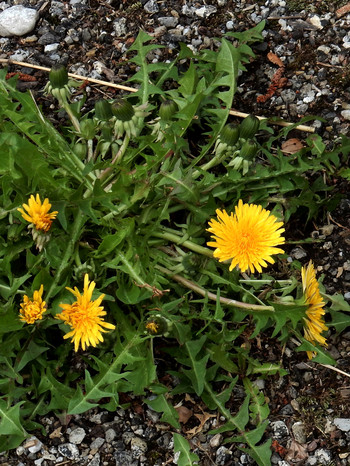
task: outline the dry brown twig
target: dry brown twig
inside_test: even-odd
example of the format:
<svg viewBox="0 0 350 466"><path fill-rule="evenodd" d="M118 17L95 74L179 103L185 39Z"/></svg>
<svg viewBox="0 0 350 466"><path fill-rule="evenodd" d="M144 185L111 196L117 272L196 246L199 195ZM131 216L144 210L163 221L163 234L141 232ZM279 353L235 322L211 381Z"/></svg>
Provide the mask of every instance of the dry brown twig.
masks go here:
<svg viewBox="0 0 350 466"><path fill-rule="evenodd" d="M75 79L97 84L122 90L129 92L137 92L137 89L130 87L101 80L92 78L90 78L71 73L68 73L68 76ZM14 65L41 70L42 71L49 72L50 68L32 64L24 62L5 59L0 58L0 63L7 65ZM299 125L294 128L300 131L312 133L315 132L315 128L309 126L303 125ZM231 109L229 113L234 116L241 118L245 118L249 114ZM289 122L282 120L277 121L271 121L271 123L280 126L285 127L293 125L294 123ZM270 121L269 118L262 116L257 116L258 119L262 120L266 120Z"/></svg>

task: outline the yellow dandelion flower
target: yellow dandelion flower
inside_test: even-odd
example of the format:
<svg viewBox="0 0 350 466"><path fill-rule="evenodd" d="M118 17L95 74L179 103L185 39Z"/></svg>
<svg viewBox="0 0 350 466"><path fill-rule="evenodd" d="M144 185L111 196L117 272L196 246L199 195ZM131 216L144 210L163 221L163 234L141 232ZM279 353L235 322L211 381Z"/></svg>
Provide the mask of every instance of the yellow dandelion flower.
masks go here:
<svg viewBox="0 0 350 466"><path fill-rule="evenodd" d="M301 273L304 297L305 302L308 306L306 313L306 317L304 317L305 324L304 329L304 335L305 339L312 343L318 343L324 346L327 346L326 339L320 334L324 331L328 330L328 328L325 324L323 319L325 302L320 294L318 281L316 279L316 273L312 261L310 261L307 267L302 267ZM311 359L315 353L310 351L307 352L309 359Z"/></svg>
<svg viewBox="0 0 350 466"><path fill-rule="evenodd" d="M36 321L42 319L42 314L46 311L47 307L45 301L42 300L43 288L42 284L39 290L34 291L32 299L31 299L25 294L23 298L23 303L21 303L20 308L20 320L28 324L32 324Z"/></svg>
<svg viewBox="0 0 350 466"><path fill-rule="evenodd" d="M25 220L34 225L37 230L42 230L46 233L50 228L53 220L59 212L55 211L50 213L49 212L51 205L48 198L45 198L43 204L38 193L35 198L32 194L28 200L28 204L22 204L24 209L20 208L16 209L22 214L22 216Z"/></svg>
<svg viewBox="0 0 350 466"><path fill-rule="evenodd" d="M108 331L104 329L115 329L114 325L103 321L103 316L107 314L100 305L105 295L100 295L96 300L92 301L92 294L96 284L94 281L89 281L88 273L84 275L84 290L82 295L75 286L74 290L68 287L66 288L78 299L72 304L59 304L64 310L55 317L60 319L70 326L72 330L64 336L64 340L71 337L74 344L74 348L76 352L79 348L80 343L83 350L91 344L94 348L98 343L103 341L102 333Z"/></svg>
<svg viewBox="0 0 350 466"><path fill-rule="evenodd" d="M145 327L149 332L149 333L153 334L157 334L160 326L156 322L152 321L151 321L147 323Z"/></svg>
<svg viewBox="0 0 350 466"><path fill-rule="evenodd" d="M281 235L285 230L283 227L283 222L278 222L276 217L267 210L258 205L252 204L244 204L240 199L238 205L235 209L235 214L228 215L225 210L216 210L218 220L212 219L209 223L210 228L206 230L213 234L212 237L215 241L207 242L208 246L216 248L213 254L221 262L231 259L230 271L238 265L242 272L249 270L253 273L255 269L260 273L262 272L262 267L266 267L268 262L273 264L274 260L271 256L285 251L275 246L285 243L285 239Z"/></svg>

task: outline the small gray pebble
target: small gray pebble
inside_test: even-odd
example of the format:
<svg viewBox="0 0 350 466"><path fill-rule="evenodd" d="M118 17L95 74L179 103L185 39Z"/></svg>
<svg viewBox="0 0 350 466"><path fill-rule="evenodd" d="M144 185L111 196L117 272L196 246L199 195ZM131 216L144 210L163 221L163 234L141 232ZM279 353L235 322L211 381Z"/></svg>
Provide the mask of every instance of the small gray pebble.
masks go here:
<svg viewBox="0 0 350 466"><path fill-rule="evenodd" d="M79 456L79 451L78 447L74 444L69 443L65 443L58 446L58 449L59 453L69 459L77 459Z"/></svg>
<svg viewBox="0 0 350 466"><path fill-rule="evenodd" d="M131 440L131 449L133 458L137 459L138 458L147 451L148 447L146 441L138 437L133 437Z"/></svg>
<svg viewBox="0 0 350 466"><path fill-rule="evenodd" d="M116 462L116 466L136 466L139 464L138 460L133 461L133 459L130 453L125 451L115 451L113 454L114 457Z"/></svg>
<svg viewBox="0 0 350 466"><path fill-rule="evenodd" d="M294 259L299 260L303 258L307 257L307 253L306 252L303 248L299 247L297 247L292 250L290 254Z"/></svg>
<svg viewBox="0 0 350 466"><path fill-rule="evenodd" d="M274 436L276 439L280 439L289 435L289 433L287 425L282 421L276 421L271 423L271 428L272 426Z"/></svg>
<svg viewBox="0 0 350 466"><path fill-rule="evenodd" d="M100 437L98 437L91 443L90 448L91 449L98 449L105 443L105 439Z"/></svg>
<svg viewBox="0 0 350 466"><path fill-rule="evenodd" d="M157 13L159 10L159 8L156 0L149 0L144 6L145 11L149 13Z"/></svg>
<svg viewBox="0 0 350 466"><path fill-rule="evenodd" d="M159 21L160 25L164 26L168 28L174 28L178 24L178 20L176 17L170 16L168 17L159 17L158 19L158 23Z"/></svg>
<svg viewBox="0 0 350 466"><path fill-rule="evenodd" d="M307 439L306 440L305 426L303 422L298 421L293 424L291 428L295 439L299 444L305 444Z"/></svg>
<svg viewBox="0 0 350 466"><path fill-rule="evenodd" d="M350 431L350 419L348 418L335 418L334 421L333 420L335 426L342 431L346 432Z"/></svg>
<svg viewBox="0 0 350 466"><path fill-rule="evenodd" d="M87 465L88 466L100 466L100 457L99 453L96 453L92 459Z"/></svg>
<svg viewBox="0 0 350 466"><path fill-rule="evenodd" d="M105 432L105 438L107 443L110 443L116 438L117 434L115 430L111 428Z"/></svg>

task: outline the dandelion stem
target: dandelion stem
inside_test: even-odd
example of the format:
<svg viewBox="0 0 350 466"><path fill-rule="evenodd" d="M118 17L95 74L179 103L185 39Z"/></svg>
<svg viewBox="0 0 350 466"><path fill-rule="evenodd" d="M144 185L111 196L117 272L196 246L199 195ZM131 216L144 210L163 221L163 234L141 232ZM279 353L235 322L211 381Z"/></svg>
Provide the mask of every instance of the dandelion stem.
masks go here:
<svg viewBox="0 0 350 466"><path fill-rule="evenodd" d="M195 170L192 175L192 179L196 179L203 173L201 172L206 171L215 166L218 165L223 162L223 161L226 157L226 153L224 151L224 154L216 154L211 160L204 164L199 167L200 170Z"/></svg>
<svg viewBox="0 0 350 466"><path fill-rule="evenodd" d="M108 180L106 180L106 178L112 170L114 165L118 162L120 162L128 146L130 139L130 138L126 133L124 139L124 140L118 151L113 158L109 166L104 170L100 173L99 177L102 183L103 182L108 182ZM110 185L112 184L111 182Z"/></svg>
<svg viewBox="0 0 350 466"><path fill-rule="evenodd" d="M58 98L60 106L65 110L69 117L75 129L79 134L81 130L80 126L80 123L76 116L74 114L67 99L62 97L60 98Z"/></svg>
<svg viewBox="0 0 350 466"><path fill-rule="evenodd" d="M198 285L179 275L175 274L169 270L161 266L157 265L157 268L162 272L168 275L171 275L171 278L186 287L199 294L212 300L217 301L217 295L202 288ZM219 296L220 303L226 305L243 309L255 311L270 311L274 312L274 307L270 306L261 305L246 303L231 299Z"/></svg>
<svg viewBox="0 0 350 466"><path fill-rule="evenodd" d="M63 272L70 263L74 260L75 256L73 253L75 248L76 242L78 241L81 229L85 222L85 217L81 211L78 211L75 218L67 248L61 261L60 265L57 270L53 281L45 297L46 303L54 292Z"/></svg>
<svg viewBox="0 0 350 466"><path fill-rule="evenodd" d="M130 263L123 254L119 252L118 255L119 258L127 268L131 277L136 281L138 285L146 285L146 283L136 272Z"/></svg>
<svg viewBox="0 0 350 466"><path fill-rule="evenodd" d="M187 248L195 252L211 258L213 257L213 252L210 250L191 241L187 240L185 240L181 237L176 234L168 232L152 232L152 236L168 240L174 242L175 244L182 245Z"/></svg>

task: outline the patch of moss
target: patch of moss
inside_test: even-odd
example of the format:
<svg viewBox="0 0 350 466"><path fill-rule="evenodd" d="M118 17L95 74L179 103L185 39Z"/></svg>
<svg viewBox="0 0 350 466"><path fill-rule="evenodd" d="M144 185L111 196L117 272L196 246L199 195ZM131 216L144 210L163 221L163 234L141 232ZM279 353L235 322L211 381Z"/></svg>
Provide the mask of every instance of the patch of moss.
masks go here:
<svg viewBox="0 0 350 466"><path fill-rule="evenodd" d="M315 13L323 13L329 11L334 11L345 5L347 2L347 0L319 0L315 2L311 2L308 0L286 0L286 5L289 10L297 12L304 10Z"/></svg>

